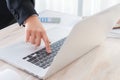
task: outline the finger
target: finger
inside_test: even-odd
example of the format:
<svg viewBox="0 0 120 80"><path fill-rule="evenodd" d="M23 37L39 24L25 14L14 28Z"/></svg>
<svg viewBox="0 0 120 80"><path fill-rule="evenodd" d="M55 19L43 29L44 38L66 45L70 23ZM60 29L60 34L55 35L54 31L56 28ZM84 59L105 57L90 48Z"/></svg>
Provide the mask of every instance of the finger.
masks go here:
<svg viewBox="0 0 120 80"><path fill-rule="evenodd" d="M40 46L41 42L41 34L42 33L38 32L36 34L35 46L37 47Z"/></svg>
<svg viewBox="0 0 120 80"><path fill-rule="evenodd" d="M30 30L26 30L26 42L29 42L31 34L31 31Z"/></svg>
<svg viewBox="0 0 120 80"><path fill-rule="evenodd" d="M50 43L48 38L46 34L47 33L43 33L42 37L46 47L46 51L49 53L51 53Z"/></svg>
<svg viewBox="0 0 120 80"><path fill-rule="evenodd" d="M32 31L31 34L30 39L31 37L30 42L33 44L35 44L36 34L35 36L36 32L34 31Z"/></svg>

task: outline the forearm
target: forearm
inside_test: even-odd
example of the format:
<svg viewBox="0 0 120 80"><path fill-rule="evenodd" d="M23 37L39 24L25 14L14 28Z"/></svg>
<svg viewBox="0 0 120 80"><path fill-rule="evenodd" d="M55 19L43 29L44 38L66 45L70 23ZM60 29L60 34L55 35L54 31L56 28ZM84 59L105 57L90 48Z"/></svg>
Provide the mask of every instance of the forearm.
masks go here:
<svg viewBox="0 0 120 80"><path fill-rule="evenodd" d="M20 25L24 23L24 21L25 21L31 16L34 14L37 14L34 8L34 5L33 0L6 0L8 8L13 15Z"/></svg>

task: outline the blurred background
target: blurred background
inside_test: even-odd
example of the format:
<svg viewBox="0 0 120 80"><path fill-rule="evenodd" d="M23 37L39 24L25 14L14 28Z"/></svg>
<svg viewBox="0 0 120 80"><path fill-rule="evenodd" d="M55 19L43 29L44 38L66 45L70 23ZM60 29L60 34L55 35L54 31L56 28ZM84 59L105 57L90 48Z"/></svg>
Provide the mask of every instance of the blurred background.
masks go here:
<svg viewBox="0 0 120 80"><path fill-rule="evenodd" d="M120 0L35 0L36 2L35 8L39 14L41 11L48 9L46 10L50 10L55 11L71 14L74 15L83 16L81 17L88 16L92 15L100 11L110 7L111 6L115 5L116 4L120 3Z"/></svg>

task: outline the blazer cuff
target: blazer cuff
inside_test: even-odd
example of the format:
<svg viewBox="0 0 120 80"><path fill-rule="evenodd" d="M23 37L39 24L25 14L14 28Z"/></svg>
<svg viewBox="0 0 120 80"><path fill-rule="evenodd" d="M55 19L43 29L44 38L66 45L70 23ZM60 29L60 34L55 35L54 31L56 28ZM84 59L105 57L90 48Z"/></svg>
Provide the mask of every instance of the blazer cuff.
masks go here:
<svg viewBox="0 0 120 80"><path fill-rule="evenodd" d="M18 15L16 16L15 17L18 22L20 25L24 24L24 21L34 14L38 15L34 8L35 7L31 4L32 5L28 4L31 6L29 6L25 4L26 5L21 6L19 9ZM23 2L23 4L24 4L24 3Z"/></svg>

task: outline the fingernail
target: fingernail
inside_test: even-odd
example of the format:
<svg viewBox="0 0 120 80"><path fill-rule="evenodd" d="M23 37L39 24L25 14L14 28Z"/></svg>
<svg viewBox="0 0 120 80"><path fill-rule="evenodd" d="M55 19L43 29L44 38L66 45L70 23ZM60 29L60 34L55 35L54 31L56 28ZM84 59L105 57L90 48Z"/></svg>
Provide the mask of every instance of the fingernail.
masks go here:
<svg viewBox="0 0 120 80"><path fill-rule="evenodd" d="M51 53L52 52L50 48L48 51L48 53Z"/></svg>

